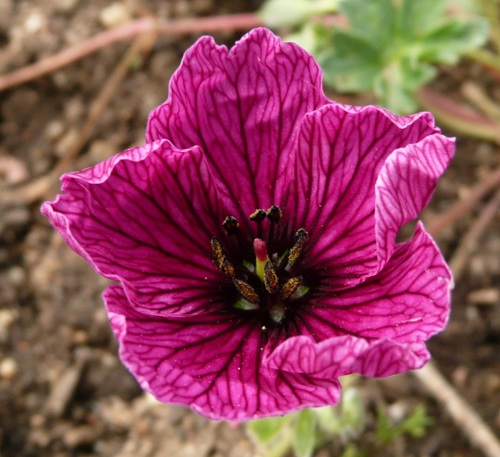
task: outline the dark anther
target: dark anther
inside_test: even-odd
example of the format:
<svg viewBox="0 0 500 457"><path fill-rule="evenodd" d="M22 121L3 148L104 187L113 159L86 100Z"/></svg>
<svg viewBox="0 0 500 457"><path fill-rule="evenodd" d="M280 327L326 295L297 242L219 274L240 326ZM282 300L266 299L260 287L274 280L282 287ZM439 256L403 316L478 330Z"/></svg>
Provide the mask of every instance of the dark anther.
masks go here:
<svg viewBox="0 0 500 457"><path fill-rule="evenodd" d="M267 218L272 222L277 223L279 222L282 216L282 212L278 205L272 205L268 210L266 214Z"/></svg>
<svg viewBox="0 0 500 457"><path fill-rule="evenodd" d="M267 261L264 266L264 284L267 291L271 294L276 294L279 290L280 285L279 284L279 280L275 270L271 262Z"/></svg>
<svg viewBox="0 0 500 457"><path fill-rule="evenodd" d="M262 209L256 209L249 217L249 219L254 222L262 222L266 217L266 211Z"/></svg>
<svg viewBox="0 0 500 457"><path fill-rule="evenodd" d="M292 248L290 249L288 259L288 265L292 266L295 264L303 251L306 242L308 238L308 233L302 228L296 232L296 241Z"/></svg>
<svg viewBox="0 0 500 457"><path fill-rule="evenodd" d="M235 276L235 269L232 263L231 263L224 257L221 270L228 276L232 278Z"/></svg>
<svg viewBox="0 0 500 457"><path fill-rule="evenodd" d="M300 277L294 277L288 280L283 286L280 292L279 296L281 300L285 301L291 298L297 290L301 285L303 280L302 276L298 276Z"/></svg>
<svg viewBox="0 0 500 457"><path fill-rule="evenodd" d="M216 236L211 239L211 245L213 256L213 260L216 266L221 270L223 269L223 263L226 259L221 245L219 240Z"/></svg>
<svg viewBox="0 0 500 457"><path fill-rule="evenodd" d="M258 305L260 301L259 296L253 287L244 281L233 277L233 282L236 288L242 297L248 302L253 304Z"/></svg>
<svg viewBox="0 0 500 457"><path fill-rule="evenodd" d="M225 231L227 235L231 235L237 231L239 227L239 224L237 220L234 216L227 216L223 222L222 224Z"/></svg>

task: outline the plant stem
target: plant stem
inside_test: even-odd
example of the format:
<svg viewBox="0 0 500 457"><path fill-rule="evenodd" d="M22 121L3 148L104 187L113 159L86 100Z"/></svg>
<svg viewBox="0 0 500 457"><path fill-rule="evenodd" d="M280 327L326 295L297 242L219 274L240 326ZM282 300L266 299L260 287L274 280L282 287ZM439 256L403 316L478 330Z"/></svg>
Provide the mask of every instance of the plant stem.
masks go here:
<svg viewBox="0 0 500 457"><path fill-rule="evenodd" d="M263 24L256 14L248 13L246 14L224 15L211 17L182 19L167 21L144 18L132 21L125 24L100 33L78 44L68 48L54 55L0 77L0 92L8 88L22 84L54 71L102 49L114 43L131 39L139 35L155 32L161 35L174 36L185 34L192 34L213 33L225 31L248 30Z"/></svg>
<svg viewBox="0 0 500 457"><path fill-rule="evenodd" d="M470 108L455 102L427 87L424 87L417 91L415 95L416 99L423 109L431 111L440 122L450 128L468 136L496 142L500 144L500 124Z"/></svg>

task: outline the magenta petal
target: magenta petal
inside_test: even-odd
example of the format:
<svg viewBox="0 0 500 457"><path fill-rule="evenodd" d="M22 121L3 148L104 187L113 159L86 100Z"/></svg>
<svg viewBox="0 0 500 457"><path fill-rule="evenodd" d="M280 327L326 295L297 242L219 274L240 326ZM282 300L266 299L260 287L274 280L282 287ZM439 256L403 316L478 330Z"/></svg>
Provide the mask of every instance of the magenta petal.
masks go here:
<svg viewBox="0 0 500 457"><path fill-rule="evenodd" d="M449 315L449 306L452 283L451 274L441 254L431 238L419 223L412 241L397 245L393 256L380 273L354 288L317 298L303 311L303 317L315 331L318 338L325 339L333 333L354 335L368 339L391 339L401 342L414 342L426 340L444 328Z"/></svg>
<svg viewBox="0 0 500 457"><path fill-rule="evenodd" d="M78 173L68 173L62 179L64 192L53 202L44 204L42 210L72 249L88 261L100 274L123 284L130 300L145 312L154 314L173 315L206 312L220 306L212 299L224 276L213 267L210 255L210 239L218 229L217 221L222 220L220 205L207 165L199 148L181 151L175 148L170 142L163 140L127 151L91 168Z"/></svg>
<svg viewBox="0 0 500 457"><path fill-rule="evenodd" d="M366 376L381 377L390 376L410 370L420 368L430 359L424 343L400 343L396 341L383 339L376 341L370 341L354 336L347 335L332 338L316 344L311 338L304 336L290 338L265 360L269 367L295 373L302 373L319 378L327 379L354 373L359 373Z"/></svg>
<svg viewBox="0 0 500 457"><path fill-rule="evenodd" d="M436 246L419 223L414 238L409 242L398 245L391 259L379 274L355 288L342 291L313 301L302 314L302 320L307 323L302 333L306 335L307 329L314 329L314 333L309 336L291 338L277 348L269 357L269 366L273 368L325 377L338 376L354 372L370 376L385 376L420 367L429 357L423 342L444 328L449 315L449 305L452 282L450 272ZM320 343L315 343L311 337L318 339ZM311 355L307 360L306 353Z"/></svg>
<svg viewBox="0 0 500 457"><path fill-rule="evenodd" d="M341 386L337 380L322 380L300 373L287 373L267 368L261 364L265 343L258 322L239 319L222 314L209 315L180 320L170 320L142 315L131 308L121 286L110 286L104 295L112 326L120 343L120 357L139 382L141 386L162 401L183 404L212 419L242 420L282 414L304 407L337 403Z"/></svg>
<svg viewBox="0 0 500 457"><path fill-rule="evenodd" d="M385 162L397 151L406 156L411 155L414 175L403 176L418 188L413 193L406 193L400 198L408 198L420 211L426 202L420 200L420 176L438 176L443 172L442 162L435 170L423 168L434 163L426 163L418 154L426 155L436 148L438 140L443 147L446 140L440 136L429 113L421 113L413 116L399 117L377 107L354 108L335 104L326 106L305 116L300 133L296 161L290 177L293 197L287 211L293 215L293 225L309 231L311 235L306 263L327 278L332 288L336 289L354 285L379 270L383 264L377 255L378 236L383 233L388 237L387 230L376 230L376 223L384 223L384 214L375 215L378 195L375 187L381 171L394 173L393 180L398 180L399 172ZM425 192L426 199L435 184L435 180L424 182L429 188ZM396 231L408 218L403 216L394 227ZM429 136L436 139L419 144ZM417 216L418 211L409 218Z"/></svg>
<svg viewBox="0 0 500 457"><path fill-rule="evenodd" d="M398 230L403 224L416 218L429 202L438 180L444 172L454 154L454 140L435 133L421 141L394 152L387 160L378 177L376 185L376 207L375 211L378 258L382 265L389 259L393 252L395 240Z"/></svg>
<svg viewBox="0 0 500 457"><path fill-rule="evenodd" d="M234 203L233 214L243 220L258 207L266 209L273 204L279 204L275 193L280 191L280 180L290 161L302 117L308 112L328 102L322 91L322 77L319 67L309 54L293 43L284 43L267 29L255 29L248 34L229 51L225 46L217 46L211 37L203 37L186 53L180 67L171 80L169 88L169 100L151 113L147 130L147 141L168 138L178 147L184 148L201 145L213 171L219 182L221 195Z"/></svg>

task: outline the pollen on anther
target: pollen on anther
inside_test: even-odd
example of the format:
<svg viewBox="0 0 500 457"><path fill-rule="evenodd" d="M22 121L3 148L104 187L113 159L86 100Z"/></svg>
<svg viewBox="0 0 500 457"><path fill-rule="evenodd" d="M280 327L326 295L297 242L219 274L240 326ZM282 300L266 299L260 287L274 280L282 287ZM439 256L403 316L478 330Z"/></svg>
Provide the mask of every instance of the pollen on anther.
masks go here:
<svg viewBox="0 0 500 457"><path fill-rule="evenodd" d="M211 240L211 245L213 256L213 260L217 267L217 268L222 269L225 258L221 243L217 237L213 237Z"/></svg>
<svg viewBox="0 0 500 457"><path fill-rule="evenodd" d="M308 233L302 228L296 232L296 242L292 247L289 252L288 261L288 265L292 266L295 264L302 253L306 242L308 238Z"/></svg>
<svg viewBox="0 0 500 457"><path fill-rule="evenodd" d="M274 268L271 262L267 261L264 266L264 284L267 291L271 294L276 294L279 290L280 286L278 277Z"/></svg>
<svg viewBox="0 0 500 457"><path fill-rule="evenodd" d="M253 287L244 281L237 278L233 278L233 282L236 288L242 297L247 301L252 304L259 304L260 300L259 296Z"/></svg>
<svg viewBox="0 0 500 457"><path fill-rule="evenodd" d="M249 219L254 222L262 222L266 217L266 211L262 209L256 209L251 215L250 213Z"/></svg>

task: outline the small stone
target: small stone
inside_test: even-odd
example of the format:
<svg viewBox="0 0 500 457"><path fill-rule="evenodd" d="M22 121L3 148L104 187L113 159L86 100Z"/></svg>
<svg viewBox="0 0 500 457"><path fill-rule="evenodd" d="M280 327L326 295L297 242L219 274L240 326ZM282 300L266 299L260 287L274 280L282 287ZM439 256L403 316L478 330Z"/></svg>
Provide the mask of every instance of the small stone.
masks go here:
<svg viewBox="0 0 500 457"><path fill-rule="evenodd" d="M37 10L33 10L26 19L24 23L24 28L26 32L30 34L34 34L40 31L46 26L47 22L46 18L41 11Z"/></svg>
<svg viewBox="0 0 500 457"><path fill-rule="evenodd" d="M131 14L129 10L125 4L119 2L115 2L106 7L100 12L99 19L102 25L108 28L115 27L131 21Z"/></svg>
<svg viewBox="0 0 500 457"><path fill-rule="evenodd" d="M0 155L0 183L3 185L12 185L17 184L26 180L29 178L29 172L26 163L22 160L14 156L10 155Z"/></svg>
<svg viewBox="0 0 500 457"><path fill-rule="evenodd" d="M16 375L18 368L17 364L15 360L9 357L8 357L0 361L0 378L7 379L5 380L10 380Z"/></svg>

